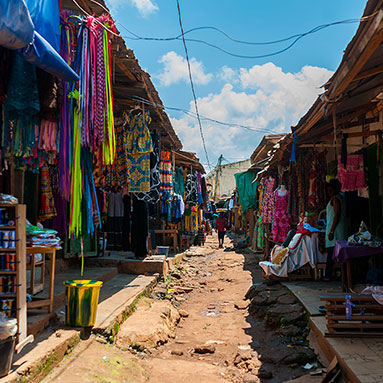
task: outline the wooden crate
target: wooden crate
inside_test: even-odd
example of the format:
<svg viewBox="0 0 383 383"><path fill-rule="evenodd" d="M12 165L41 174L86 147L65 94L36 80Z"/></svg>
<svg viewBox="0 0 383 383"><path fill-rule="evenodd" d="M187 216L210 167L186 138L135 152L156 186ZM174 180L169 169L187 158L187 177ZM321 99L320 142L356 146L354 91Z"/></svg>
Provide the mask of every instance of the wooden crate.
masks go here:
<svg viewBox="0 0 383 383"><path fill-rule="evenodd" d="M352 314L351 320L346 320L345 305L345 294L322 296L320 299L325 302L327 325L328 332L325 335L329 337L383 337L383 305L380 305L372 296L356 294L351 294Z"/></svg>

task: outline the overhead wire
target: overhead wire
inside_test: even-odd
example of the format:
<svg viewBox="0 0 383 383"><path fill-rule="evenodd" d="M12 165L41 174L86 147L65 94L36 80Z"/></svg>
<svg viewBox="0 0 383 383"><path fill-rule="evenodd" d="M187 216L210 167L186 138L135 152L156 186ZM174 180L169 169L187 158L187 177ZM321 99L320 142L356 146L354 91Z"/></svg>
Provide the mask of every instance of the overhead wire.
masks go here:
<svg viewBox="0 0 383 383"><path fill-rule="evenodd" d="M302 38L320 31L329 27L337 25L354 23L366 21L375 16L380 11L377 11L372 14L360 18L348 19L320 25L306 32L275 40L262 42L254 42L237 39L231 36L221 29L214 26L206 26L196 27L188 30L183 33L173 37L167 37L163 38L155 37L143 37L132 31L120 22L115 22L118 24L134 37L123 35L111 31L107 26L102 26L115 36L132 40L157 41L165 42L179 40L198 43L202 44L220 51L230 56L246 59L260 59L275 56L285 52L297 44ZM217 45L202 39L189 38L185 38L186 35L199 30L213 30L219 32L227 38L234 42L247 45L256 45L260 46L271 45L289 41L294 39L288 46L275 52L259 55L244 55L231 52ZM89 0L98 5L107 12L109 13L106 7L105 7L96 0ZM76 0L72 0L82 12L90 16L77 2Z"/></svg>
<svg viewBox="0 0 383 383"><path fill-rule="evenodd" d="M182 39L185 52L185 56L186 58L191 89L194 101L195 111L196 111L199 128L203 146L207 162L208 163L210 168L211 168L211 166L208 155L202 124L199 113L198 105L192 75L191 68L188 51L187 46L185 40L183 27L180 7L179 0L176 0L178 15L179 24L182 36Z"/></svg>
<svg viewBox="0 0 383 383"><path fill-rule="evenodd" d="M226 126L243 128L251 131L274 134L276 133L280 133L282 132L266 128L258 128L240 124L236 123L225 122L221 121L211 118L199 114L200 118L203 120L209 121L215 123ZM136 96L134 96L130 99L141 102L147 105L154 106L163 109L177 111L181 112L193 118L197 118L197 115L193 112L182 108L166 106L162 104L156 104L149 100Z"/></svg>

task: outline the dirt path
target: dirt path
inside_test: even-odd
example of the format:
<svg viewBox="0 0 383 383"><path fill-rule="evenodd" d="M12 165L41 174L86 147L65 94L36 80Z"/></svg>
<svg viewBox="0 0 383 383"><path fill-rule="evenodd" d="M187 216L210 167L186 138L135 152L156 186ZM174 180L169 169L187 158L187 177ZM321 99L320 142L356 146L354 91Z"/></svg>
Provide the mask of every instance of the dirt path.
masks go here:
<svg viewBox="0 0 383 383"><path fill-rule="evenodd" d="M308 373L302 367L306 360L312 360L312 352L306 347L304 338L290 332L285 336L280 335L280 329L272 330L265 325L265 311L252 308L252 312L259 311L257 316L250 315L244 297L250 285L263 281L259 270L257 257L251 252L236 253L233 248L217 249L215 236L209 238L204 248L195 251L195 256L188 257L165 283L160 283L153 294L153 298L171 299L183 317L176 328L175 337L163 345L156 348L150 348L142 352L123 351L114 345L101 343L92 338L84 342L46 378L43 382L69 382L73 383L102 382L148 382L152 383L189 382L285 382ZM285 303L292 303L291 298L278 286L269 288L268 300L273 293L279 299L284 293ZM300 334L304 333L305 322L301 320L298 328L287 324L286 329L295 328ZM299 350L301 358L292 358ZM227 240L227 247L234 245ZM308 376L305 381L314 381Z"/></svg>

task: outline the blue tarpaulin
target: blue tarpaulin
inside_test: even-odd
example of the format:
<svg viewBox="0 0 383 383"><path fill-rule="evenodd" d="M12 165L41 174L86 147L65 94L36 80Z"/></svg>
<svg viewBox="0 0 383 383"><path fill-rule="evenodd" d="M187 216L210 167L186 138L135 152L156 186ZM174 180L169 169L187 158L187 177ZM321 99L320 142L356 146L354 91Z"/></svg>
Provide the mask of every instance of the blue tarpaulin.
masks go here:
<svg viewBox="0 0 383 383"><path fill-rule="evenodd" d="M58 0L25 0L36 31L49 42L52 47L58 52L60 52L60 20L59 5Z"/></svg>
<svg viewBox="0 0 383 383"><path fill-rule="evenodd" d="M24 47L32 41L34 30L34 26L27 7L24 1L20 0L0 0L0 45L9 49L19 49Z"/></svg>
<svg viewBox="0 0 383 383"><path fill-rule="evenodd" d="M30 13L24 0L0 0L0 45L10 49L17 50L23 59L60 78L66 81L73 82L78 81L79 77L67 63L62 58L54 47L40 34L38 29L34 26ZM34 17L37 21L40 30L49 35L51 30L54 36L49 36L54 45L59 46L59 41L57 44L57 32L56 28L59 28L59 20L49 20L56 11L53 5L49 6L44 3L57 3L58 0L28 0L33 6ZM46 14L41 14L46 11Z"/></svg>

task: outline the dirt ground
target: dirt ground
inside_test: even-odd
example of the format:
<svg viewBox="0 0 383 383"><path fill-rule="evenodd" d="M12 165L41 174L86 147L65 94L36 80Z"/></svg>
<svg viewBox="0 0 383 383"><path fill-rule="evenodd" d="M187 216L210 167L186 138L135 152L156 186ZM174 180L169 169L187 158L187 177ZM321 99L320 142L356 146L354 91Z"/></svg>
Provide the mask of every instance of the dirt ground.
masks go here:
<svg viewBox="0 0 383 383"><path fill-rule="evenodd" d="M144 350L136 345L126 351L93 336L79 345L43 382L91 383L96 382L149 383L200 382L214 383L225 382L286 382L304 375L299 381L318 382L317 378L309 376L309 370L302 368L308 360L316 369L317 362L305 339L306 330L304 319L294 324L298 326L286 326L284 330L296 329L294 334L286 332L282 335L279 325L271 327L265 319L265 311L247 309L248 301L244 301L245 295L251 285L264 282L259 268L257 255L248 250L237 250L233 247L239 239L226 239L226 249L218 249L216 236L210 237L204 247L193 251L166 280L158 285L152 295L151 300L169 300L180 312L182 317L175 330L175 337L170 339L164 344ZM271 293L283 291L285 303L292 303L292 299L279 284L270 287ZM290 358L299 352L300 358Z"/></svg>

